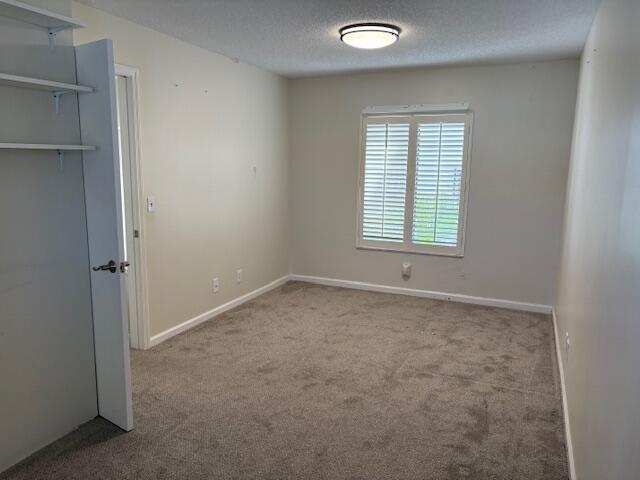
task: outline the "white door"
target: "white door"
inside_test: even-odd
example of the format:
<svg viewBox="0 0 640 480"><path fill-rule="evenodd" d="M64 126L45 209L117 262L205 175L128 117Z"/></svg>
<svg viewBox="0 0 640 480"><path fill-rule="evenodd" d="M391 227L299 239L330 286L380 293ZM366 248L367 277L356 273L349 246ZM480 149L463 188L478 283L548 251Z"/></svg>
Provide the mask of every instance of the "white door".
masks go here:
<svg viewBox="0 0 640 480"><path fill-rule="evenodd" d="M98 404L99 415L127 431L133 428L126 291L126 284L124 276L123 227L121 204L120 164L118 149L116 96L113 46L109 39L76 47L77 83L94 87L95 93L79 95L81 134L83 144L97 145L97 151L83 153L83 166L90 264L92 268L91 281Z"/></svg>
<svg viewBox="0 0 640 480"><path fill-rule="evenodd" d="M133 167L132 158L135 152L133 143L131 109L130 105L132 92L131 79L119 74L116 78L117 109L118 117L118 132L121 176L120 180L121 189L123 224L123 255L130 265L126 268L125 279L127 290L127 297L130 344L131 348L139 348L140 342L138 329L139 319L137 291L138 280L138 259L136 255L135 241L139 238L139 229L136 225L137 178Z"/></svg>

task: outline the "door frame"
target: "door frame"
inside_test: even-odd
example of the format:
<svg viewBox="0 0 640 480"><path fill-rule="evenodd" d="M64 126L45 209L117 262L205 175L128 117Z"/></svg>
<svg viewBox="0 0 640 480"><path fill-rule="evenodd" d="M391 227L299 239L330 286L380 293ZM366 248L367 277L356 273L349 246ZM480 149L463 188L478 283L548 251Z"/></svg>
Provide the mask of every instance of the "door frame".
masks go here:
<svg viewBox="0 0 640 480"><path fill-rule="evenodd" d="M135 289L136 293L136 309L138 313L135 328L137 334L131 339L132 347L144 350L150 348L149 309L147 271L147 258L145 236L144 208L143 187L142 154L140 131L140 120L139 69L134 67L115 63L115 75L125 77L129 80L131 87L130 98L128 98L130 139L134 145L130 153L132 172L132 192L135 197L135 205L133 209L133 222L140 235L134 243L134 266L137 272Z"/></svg>

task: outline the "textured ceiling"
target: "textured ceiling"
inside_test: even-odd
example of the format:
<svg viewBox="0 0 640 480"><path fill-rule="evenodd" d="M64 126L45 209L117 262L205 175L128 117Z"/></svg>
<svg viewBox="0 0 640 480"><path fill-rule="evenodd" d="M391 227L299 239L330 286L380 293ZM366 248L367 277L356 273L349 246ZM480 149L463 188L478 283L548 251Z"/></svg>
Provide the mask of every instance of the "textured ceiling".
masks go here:
<svg viewBox="0 0 640 480"><path fill-rule="evenodd" d="M303 76L350 71L451 64L552 59L576 56L580 53L600 0L255 0L79 0L84 3L207 49L286 76ZM386 49L374 51L356 50L339 42L338 29L345 24L372 21L396 24L402 29L400 40Z"/></svg>

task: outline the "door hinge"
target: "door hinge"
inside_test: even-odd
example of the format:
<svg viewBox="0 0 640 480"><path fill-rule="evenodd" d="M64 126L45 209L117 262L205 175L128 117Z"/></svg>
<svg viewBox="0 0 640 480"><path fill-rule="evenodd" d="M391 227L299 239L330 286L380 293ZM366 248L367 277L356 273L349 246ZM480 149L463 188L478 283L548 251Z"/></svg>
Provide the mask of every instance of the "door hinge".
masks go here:
<svg viewBox="0 0 640 480"><path fill-rule="evenodd" d="M133 236L134 238L138 238L140 237L140 233L138 229L134 229L133 232Z"/></svg>

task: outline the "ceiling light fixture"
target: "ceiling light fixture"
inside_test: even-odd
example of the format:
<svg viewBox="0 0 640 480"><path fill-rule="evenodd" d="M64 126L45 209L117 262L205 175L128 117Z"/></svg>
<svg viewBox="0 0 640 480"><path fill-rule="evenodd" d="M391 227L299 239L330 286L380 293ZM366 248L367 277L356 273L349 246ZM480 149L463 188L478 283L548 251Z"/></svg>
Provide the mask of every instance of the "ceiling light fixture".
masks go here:
<svg viewBox="0 0 640 480"><path fill-rule="evenodd" d="M356 48L365 49L377 49L385 47L395 43L399 37L400 31L398 27L392 25L375 23L364 23L345 26L339 30L341 40L348 45Z"/></svg>

